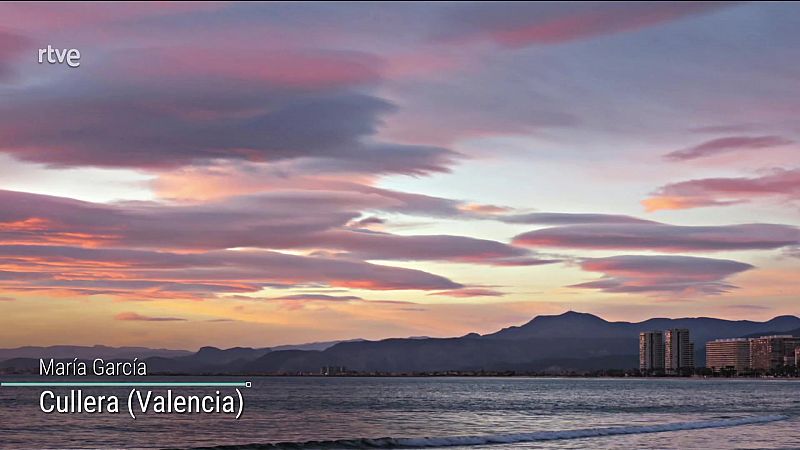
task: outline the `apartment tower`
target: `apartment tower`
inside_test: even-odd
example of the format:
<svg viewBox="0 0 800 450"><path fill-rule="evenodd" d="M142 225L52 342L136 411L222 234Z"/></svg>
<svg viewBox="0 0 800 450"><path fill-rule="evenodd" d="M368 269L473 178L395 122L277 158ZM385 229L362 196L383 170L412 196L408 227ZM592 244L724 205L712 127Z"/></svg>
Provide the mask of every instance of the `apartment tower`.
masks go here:
<svg viewBox="0 0 800 450"><path fill-rule="evenodd" d="M689 329L672 329L664 331L664 350L665 360L664 365L665 369L668 374L680 374L683 369L694 369L694 348L693 344L690 340Z"/></svg>
<svg viewBox="0 0 800 450"><path fill-rule="evenodd" d="M664 369L665 354L664 351L664 337L662 331L653 331L649 332L644 332L640 333L639 338L640 366L640 370L647 372Z"/></svg>

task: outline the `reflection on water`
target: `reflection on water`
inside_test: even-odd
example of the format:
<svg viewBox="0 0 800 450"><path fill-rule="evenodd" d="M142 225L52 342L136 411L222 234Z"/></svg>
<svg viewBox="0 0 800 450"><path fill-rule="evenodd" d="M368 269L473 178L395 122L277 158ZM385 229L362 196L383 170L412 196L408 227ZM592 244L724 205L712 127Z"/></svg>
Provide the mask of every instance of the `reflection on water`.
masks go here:
<svg viewBox="0 0 800 450"><path fill-rule="evenodd" d="M800 447L800 435L796 432L800 419L800 382L760 380L698 380L466 378L254 378L253 387L245 391L245 412L238 422L225 415L143 416L134 421L124 413L113 415L47 415L38 410L39 389L0 389L0 443L3 448L159 448L390 437L401 438L502 435L520 433L556 432L604 427L635 427L786 414L787 420L722 428L672 431L494 445L491 449L508 448L785 448ZM187 377L156 378L148 376L148 381L190 381L199 379ZM117 392L124 399L127 390L103 389L97 393ZM232 380L221 376L214 381Z"/></svg>

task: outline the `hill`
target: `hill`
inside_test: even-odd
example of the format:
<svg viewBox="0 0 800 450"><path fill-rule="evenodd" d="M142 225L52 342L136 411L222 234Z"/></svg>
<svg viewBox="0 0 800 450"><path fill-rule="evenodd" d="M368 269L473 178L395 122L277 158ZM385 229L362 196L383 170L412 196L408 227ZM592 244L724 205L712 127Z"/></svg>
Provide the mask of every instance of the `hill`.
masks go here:
<svg viewBox="0 0 800 450"><path fill-rule="evenodd" d="M133 347L115 349L108 347L29 347L0 351L0 359L10 360L0 366L21 368L35 365L25 358L51 357L58 358L95 358L117 359L137 357L146 359L150 373L237 373L270 374L316 373L324 366L342 366L352 371L401 373L447 371L583 371L636 368L638 364L638 334L643 331L688 328L696 349L696 365L705 365L705 343L713 339L772 334L800 334L800 318L793 316L779 316L765 322L743 320L735 321L705 317L672 319L666 318L652 318L641 322L607 321L591 314L570 311L563 314L538 316L523 325L510 327L485 335L473 333L454 338L397 338L374 341L361 340L326 342L269 348L238 347L227 349L205 347L194 353L172 350L141 349ZM773 330L793 330L778 333Z"/></svg>

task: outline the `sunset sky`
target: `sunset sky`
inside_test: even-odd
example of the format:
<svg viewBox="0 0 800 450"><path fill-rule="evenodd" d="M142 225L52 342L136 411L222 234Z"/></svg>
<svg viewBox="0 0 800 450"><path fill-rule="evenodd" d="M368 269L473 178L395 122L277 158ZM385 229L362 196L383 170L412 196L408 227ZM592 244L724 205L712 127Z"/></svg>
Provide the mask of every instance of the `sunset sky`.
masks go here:
<svg viewBox="0 0 800 450"><path fill-rule="evenodd" d="M577 310L616 320L695 316L761 320L800 312L800 16L797 4L679 3L397 3L378 4L310 3L260 4L204 3L0 4L0 346L79 344L133 345L194 349L204 345L256 347L338 339L460 335L524 323L535 315ZM81 50L80 68L37 63L37 49L48 46Z"/></svg>

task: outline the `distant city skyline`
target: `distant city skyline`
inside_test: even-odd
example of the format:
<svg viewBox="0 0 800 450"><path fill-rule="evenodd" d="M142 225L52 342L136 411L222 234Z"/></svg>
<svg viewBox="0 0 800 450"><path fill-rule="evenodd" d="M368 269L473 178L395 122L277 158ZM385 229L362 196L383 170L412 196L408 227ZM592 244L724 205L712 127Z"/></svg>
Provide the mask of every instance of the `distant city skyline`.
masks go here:
<svg viewBox="0 0 800 450"><path fill-rule="evenodd" d="M653 317L711 317L760 320L799 312L800 278L800 119L797 48L800 28L796 5L776 3L255 3L187 3L0 4L0 341L3 347L66 344L195 349L203 345L265 347L282 344L350 339L487 333L543 315L577 309L617 321L638 321ZM37 63L37 51L48 48L80 50L80 66Z"/></svg>

